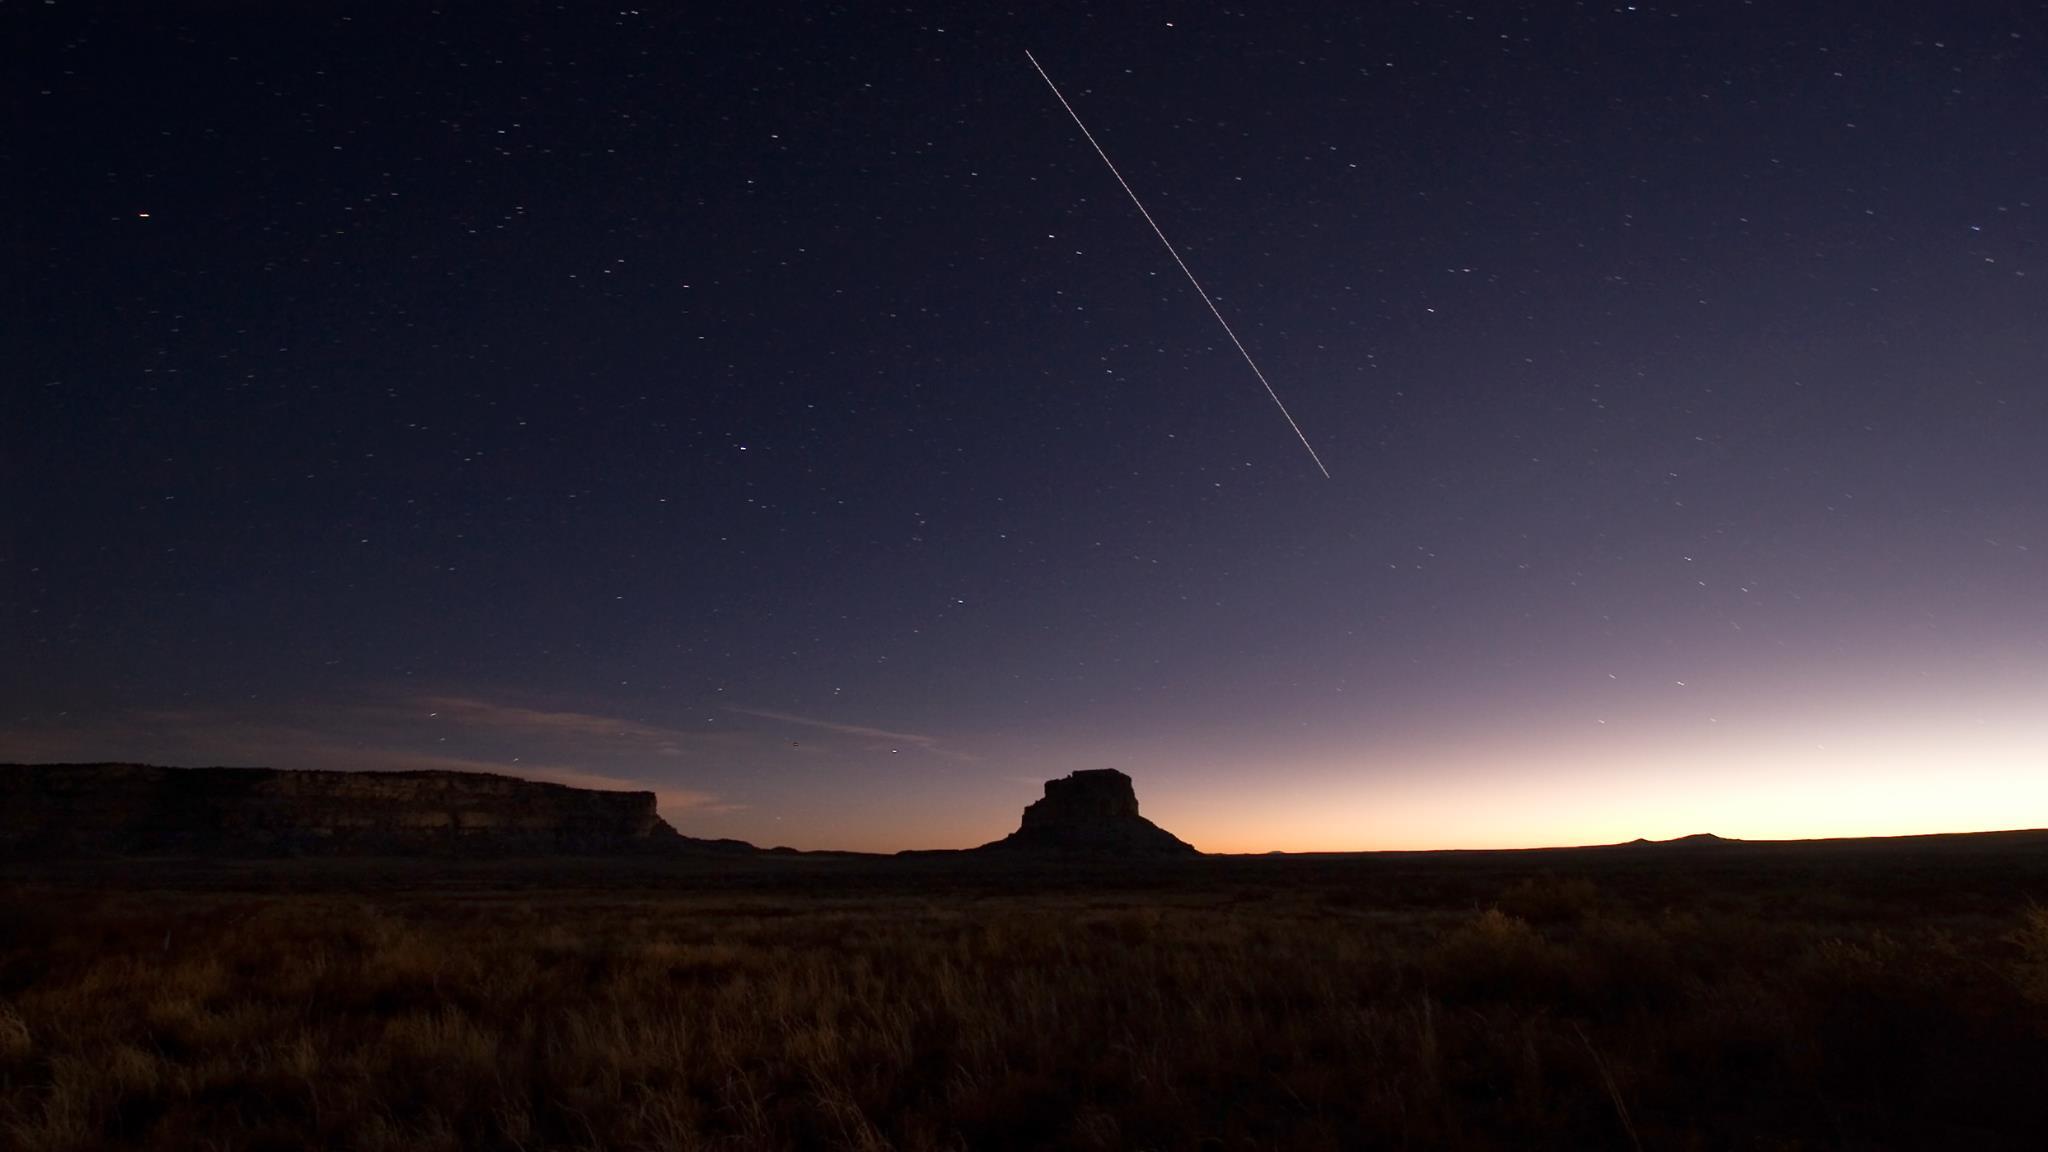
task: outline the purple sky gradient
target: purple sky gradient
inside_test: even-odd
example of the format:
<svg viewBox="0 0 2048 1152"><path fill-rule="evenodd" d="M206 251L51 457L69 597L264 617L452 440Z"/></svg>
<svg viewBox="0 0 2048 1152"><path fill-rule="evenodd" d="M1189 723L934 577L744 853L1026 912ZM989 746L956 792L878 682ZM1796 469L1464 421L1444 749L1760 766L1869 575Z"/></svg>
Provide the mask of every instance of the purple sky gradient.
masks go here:
<svg viewBox="0 0 2048 1152"><path fill-rule="evenodd" d="M2048 27L2038 6L1473 7L1043 10L588 12L510 4L483 18L416 10L35 7L7 14L6 69L29 95L9 264L26 271L0 351L0 758L335 768L463 767L654 791L683 832L813 848L957 847L1002 835L1045 778L1092 766L1130 771L1147 814L1202 848L1231 851L1579 843L1698 832L1783 838L2048 825L2048 230ZM1235 327L1328 465L1326 481L1024 57L1043 61Z"/></svg>

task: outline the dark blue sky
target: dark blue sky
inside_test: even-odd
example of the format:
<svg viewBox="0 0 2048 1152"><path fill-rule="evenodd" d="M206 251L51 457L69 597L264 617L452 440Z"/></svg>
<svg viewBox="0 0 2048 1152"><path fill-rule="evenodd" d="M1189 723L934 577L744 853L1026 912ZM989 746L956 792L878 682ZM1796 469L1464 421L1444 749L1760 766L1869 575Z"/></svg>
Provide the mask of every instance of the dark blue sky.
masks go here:
<svg viewBox="0 0 2048 1152"><path fill-rule="evenodd" d="M1107 765L1133 772L1149 813L1205 848L1525 843L1685 832L1790 836L2048 824L2048 321L2042 214L2048 198L2048 15L2040 4L1894 5L1059 6L1035 9L460 7L53 4L6 9L9 312L0 397L0 756L370 768L444 764L657 788L684 830L814 846L934 847L1001 833L1042 777ZM1035 52L1229 317L1332 472L1325 481L1178 270L1023 57Z"/></svg>

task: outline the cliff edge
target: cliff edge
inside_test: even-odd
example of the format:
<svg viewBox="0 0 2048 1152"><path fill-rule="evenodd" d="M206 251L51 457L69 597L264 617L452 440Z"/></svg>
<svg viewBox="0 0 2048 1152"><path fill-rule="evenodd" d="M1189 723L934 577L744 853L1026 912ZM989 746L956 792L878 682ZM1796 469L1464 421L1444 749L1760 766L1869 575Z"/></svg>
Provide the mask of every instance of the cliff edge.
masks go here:
<svg viewBox="0 0 2048 1152"><path fill-rule="evenodd" d="M600 854L712 845L682 837L657 814L655 793L593 790L490 774L443 771L374 772L312 771L259 768L172 768L133 764L0 765L0 856L163 855Z"/></svg>

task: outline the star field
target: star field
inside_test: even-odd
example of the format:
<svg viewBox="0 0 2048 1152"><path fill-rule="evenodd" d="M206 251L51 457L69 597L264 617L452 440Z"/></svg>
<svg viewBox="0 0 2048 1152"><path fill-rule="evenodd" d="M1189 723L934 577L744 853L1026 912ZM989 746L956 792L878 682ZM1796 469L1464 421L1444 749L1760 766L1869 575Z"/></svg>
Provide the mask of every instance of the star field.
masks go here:
<svg viewBox="0 0 2048 1152"><path fill-rule="evenodd" d="M1562 843L1690 833L1790 837L2048 824L2048 390L2046 18L2038 5L1523 5L780 8L161 6L139 13L58 2L0 12L20 127L8 149L10 306L0 418L0 759L465 767L652 790L684 831L808 847L911 848L988 840L1047 775L1114 766L1135 776L1148 813L1207 850ZM1024 57L1041 60L1257 360L1331 474L1325 481L1197 296Z"/></svg>

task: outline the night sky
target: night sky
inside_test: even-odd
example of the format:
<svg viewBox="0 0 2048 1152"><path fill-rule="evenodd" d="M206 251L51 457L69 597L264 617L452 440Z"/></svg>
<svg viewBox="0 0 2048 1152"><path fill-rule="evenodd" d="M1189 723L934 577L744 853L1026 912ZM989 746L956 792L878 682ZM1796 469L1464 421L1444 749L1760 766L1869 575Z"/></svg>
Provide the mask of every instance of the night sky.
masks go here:
<svg viewBox="0 0 2048 1152"><path fill-rule="evenodd" d="M2048 826L2048 8L2040 4L1356 5L937 7L95 4L0 3L7 307L0 356L0 759L487 770L657 792L682 832L812 848L958 847L1001 836L1047 776L1106 766L1133 774L1146 815L1208 851L1563 844L1687 834L1794 837ZM1332 473L1327 479L1025 56L1043 63L1236 329Z"/></svg>

